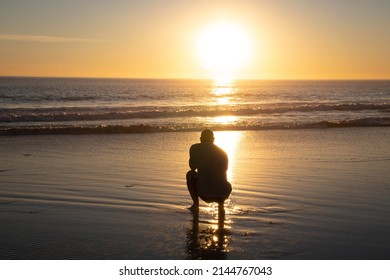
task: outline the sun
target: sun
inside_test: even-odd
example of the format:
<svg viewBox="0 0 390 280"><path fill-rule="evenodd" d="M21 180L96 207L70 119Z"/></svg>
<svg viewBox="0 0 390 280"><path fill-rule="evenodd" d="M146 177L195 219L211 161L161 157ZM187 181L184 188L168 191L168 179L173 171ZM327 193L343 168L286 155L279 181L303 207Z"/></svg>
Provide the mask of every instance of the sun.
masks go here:
<svg viewBox="0 0 390 280"><path fill-rule="evenodd" d="M210 71L214 78L232 78L231 76L236 74L239 69L247 64L249 60L251 51L251 43L247 32L240 26L234 23L226 22L219 22L203 30L198 37L197 45L200 58L205 68Z"/></svg>

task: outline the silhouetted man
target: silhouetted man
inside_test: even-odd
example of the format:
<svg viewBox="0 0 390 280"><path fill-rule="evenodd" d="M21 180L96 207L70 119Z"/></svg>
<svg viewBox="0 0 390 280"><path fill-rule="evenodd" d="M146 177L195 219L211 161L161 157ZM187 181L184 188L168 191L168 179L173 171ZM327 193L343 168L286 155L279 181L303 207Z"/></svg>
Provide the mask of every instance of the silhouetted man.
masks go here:
<svg viewBox="0 0 390 280"><path fill-rule="evenodd" d="M214 135L212 131L208 129L202 131L200 139L201 143L195 144L191 146L189 164L191 170L187 172L187 186L194 204L189 208L194 211L198 211L199 207L199 197L207 203L218 202L219 206L219 212L223 214L224 208L224 202L229 196L232 189L231 184L227 181L228 157L226 153L220 148L214 144Z"/></svg>

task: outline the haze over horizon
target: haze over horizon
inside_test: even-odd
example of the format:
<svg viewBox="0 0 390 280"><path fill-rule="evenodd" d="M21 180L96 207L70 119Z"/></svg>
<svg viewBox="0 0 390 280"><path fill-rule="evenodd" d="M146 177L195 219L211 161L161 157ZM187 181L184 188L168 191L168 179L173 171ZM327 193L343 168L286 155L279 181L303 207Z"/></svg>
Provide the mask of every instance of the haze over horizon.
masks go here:
<svg viewBox="0 0 390 280"><path fill-rule="evenodd" d="M256 1L252 0L234 1L164 1L160 0L128 1L115 0L111 1L71 0L65 2L44 0L35 1L19 0L15 1L5 0L0 5L0 76L153 78L209 79L228 76L239 79L390 79L390 1L373 0L313 1L298 0L294 1ZM203 47L199 50L200 40Z"/></svg>

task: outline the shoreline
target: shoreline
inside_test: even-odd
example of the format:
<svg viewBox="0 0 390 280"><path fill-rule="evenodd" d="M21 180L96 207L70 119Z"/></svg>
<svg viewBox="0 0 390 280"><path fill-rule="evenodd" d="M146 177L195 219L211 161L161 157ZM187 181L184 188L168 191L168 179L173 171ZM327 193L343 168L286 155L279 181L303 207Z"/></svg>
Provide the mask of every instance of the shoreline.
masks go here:
<svg viewBox="0 0 390 280"><path fill-rule="evenodd" d="M175 127L169 124L165 126L159 125L136 124L134 125L65 125L47 126L49 125L38 126L4 127L0 127L0 137L5 136L41 135L90 135L113 134L133 134L156 133L179 132L197 132L204 128L204 126L184 128L182 124ZM276 125L270 124L263 126L246 127L233 125L211 125L207 127L212 130L221 132L226 131L252 131L295 130L317 130L336 129L359 128L383 128L390 127L390 118L374 119L368 118L366 119L336 122L326 121L321 121L316 123L302 124L296 124L292 127L291 124L280 124Z"/></svg>

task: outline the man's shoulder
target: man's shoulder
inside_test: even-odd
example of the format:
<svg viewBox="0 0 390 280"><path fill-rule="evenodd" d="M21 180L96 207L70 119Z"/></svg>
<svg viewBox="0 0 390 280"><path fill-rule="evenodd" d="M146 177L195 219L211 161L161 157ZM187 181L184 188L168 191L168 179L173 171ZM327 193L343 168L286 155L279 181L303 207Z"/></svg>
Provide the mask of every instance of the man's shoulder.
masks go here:
<svg viewBox="0 0 390 280"><path fill-rule="evenodd" d="M191 144L190 150L197 149L199 149L201 147L201 143L197 143L192 145Z"/></svg>
<svg viewBox="0 0 390 280"><path fill-rule="evenodd" d="M219 154L226 154L226 153L223 149L216 145L212 143L195 143L197 144L193 144L190 148L190 151L195 152L199 151L200 152L216 152Z"/></svg>
<svg viewBox="0 0 390 280"><path fill-rule="evenodd" d="M197 143L192 145L191 145L190 149L190 153L196 153L202 149L201 143Z"/></svg>
<svg viewBox="0 0 390 280"><path fill-rule="evenodd" d="M217 146L211 143L198 143L191 145L190 149L215 149L216 146L217 148Z"/></svg>
<svg viewBox="0 0 390 280"><path fill-rule="evenodd" d="M194 143L196 144L192 144L191 147L191 148L194 147L198 147L202 145L202 143Z"/></svg>

